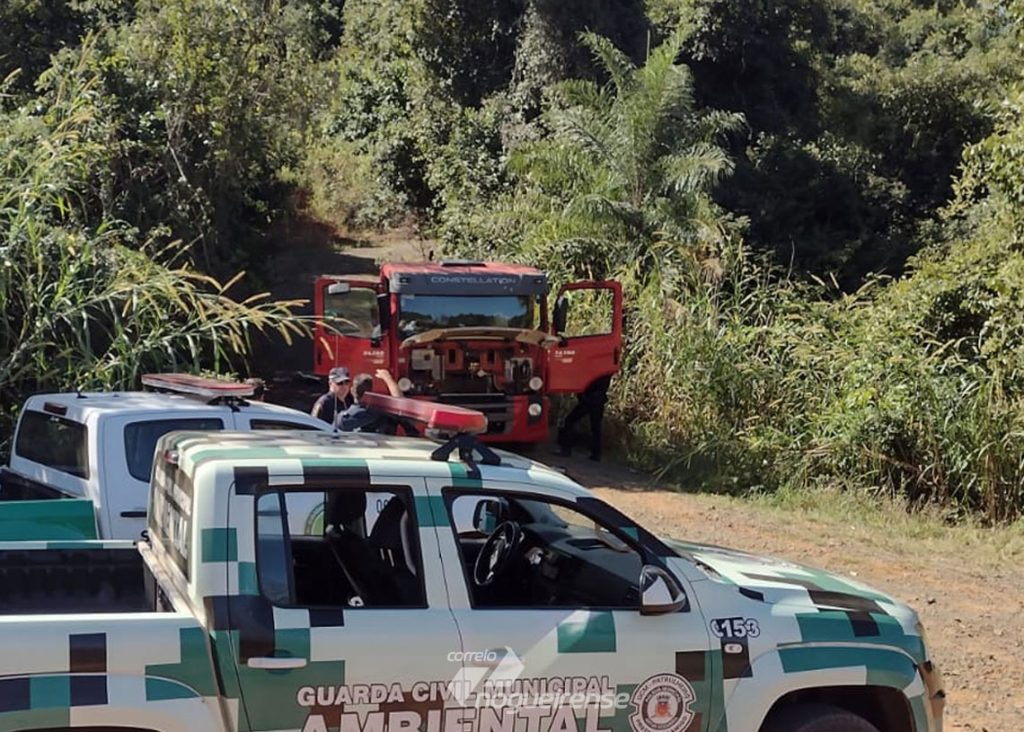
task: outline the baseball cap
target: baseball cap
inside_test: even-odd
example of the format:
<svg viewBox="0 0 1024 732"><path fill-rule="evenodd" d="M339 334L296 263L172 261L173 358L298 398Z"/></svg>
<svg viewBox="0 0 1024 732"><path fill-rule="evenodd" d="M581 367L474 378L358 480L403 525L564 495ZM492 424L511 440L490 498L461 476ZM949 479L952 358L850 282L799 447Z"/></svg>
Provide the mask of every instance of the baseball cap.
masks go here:
<svg viewBox="0 0 1024 732"><path fill-rule="evenodd" d="M328 374L328 380L332 383L342 383L351 381L349 370L345 367L333 367Z"/></svg>

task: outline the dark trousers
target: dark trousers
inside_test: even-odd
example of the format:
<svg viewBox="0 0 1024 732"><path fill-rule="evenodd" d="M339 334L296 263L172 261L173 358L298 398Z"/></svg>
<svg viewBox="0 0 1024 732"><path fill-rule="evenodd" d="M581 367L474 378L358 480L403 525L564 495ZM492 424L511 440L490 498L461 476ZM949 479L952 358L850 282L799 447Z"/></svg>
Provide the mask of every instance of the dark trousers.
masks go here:
<svg viewBox="0 0 1024 732"><path fill-rule="evenodd" d="M591 458L600 459L602 449L602 423L611 376L596 379L583 393L578 395L576 404L566 417L559 432L558 441L564 453L569 453L574 441L574 432L576 424L585 417L589 417L590 433L590 446Z"/></svg>

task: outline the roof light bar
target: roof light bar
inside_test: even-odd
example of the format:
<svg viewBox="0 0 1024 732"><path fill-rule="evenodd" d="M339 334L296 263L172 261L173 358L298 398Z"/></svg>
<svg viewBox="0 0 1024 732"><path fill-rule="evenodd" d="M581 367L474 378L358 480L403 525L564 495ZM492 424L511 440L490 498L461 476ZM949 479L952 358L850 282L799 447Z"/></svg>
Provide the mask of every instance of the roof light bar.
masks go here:
<svg viewBox="0 0 1024 732"><path fill-rule="evenodd" d="M164 374L144 374L141 380L143 385L161 391L192 395L210 399L229 397L243 398L252 396L255 388L253 384L241 383L220 379L181 373L168 373Z"/></svg>
<svg viewBox="0 0 1024 732"><path fill-rule="evenodd" d="M363 395L361 402L366 406L394 416L425 423L426 429L448 434L480 434L486 432L488 424L487 417L481 412L461 407L402 397L395 397L371 392Z"/></svg>

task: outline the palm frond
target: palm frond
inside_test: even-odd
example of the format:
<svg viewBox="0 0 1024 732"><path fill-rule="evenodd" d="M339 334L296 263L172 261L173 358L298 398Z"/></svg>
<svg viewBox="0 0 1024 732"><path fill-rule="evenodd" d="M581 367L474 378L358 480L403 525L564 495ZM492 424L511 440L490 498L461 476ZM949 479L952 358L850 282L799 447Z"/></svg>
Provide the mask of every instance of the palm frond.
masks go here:
<svg viewBox="0 0 1024 732"><path fill-rule="evenodd" d="M620 94L628 91L636 68L628 56L616 47L609 39L591 32L585 32L580 35L581 42L591 51L595 58L609 75L616 90Z"/></svg>
<svg viewBox="0 0 1024 732"><path fill-rule="evenodd" d="M696 192L703 192L734 170L734 161L720 148L710 143L700 142L691 146L683 152L667 156L661 159L660 163L667 188L678 194L691 195Z"/></svg>

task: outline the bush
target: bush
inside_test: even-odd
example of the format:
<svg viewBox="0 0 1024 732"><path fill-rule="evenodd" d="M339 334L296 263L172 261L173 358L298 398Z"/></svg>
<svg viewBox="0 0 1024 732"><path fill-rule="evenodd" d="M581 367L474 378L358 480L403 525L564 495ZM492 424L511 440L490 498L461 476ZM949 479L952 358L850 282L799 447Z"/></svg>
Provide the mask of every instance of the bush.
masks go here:
<svg viewBox="0 0 1024 732"><path fill-rule="evenodd" d="M182 263L188 252L179 244L157 246L155 241L140 241L135 231L117 219L105 218L94 226L85 205L95 162L107 153L98 141L99 83L92 69L91 47L84 47L78 65L43 75L44 97L24 107L0 111L0 404L19 405L27 393L49 389L134 387L143 372L151 370L230 370L246 352L251 329L275 329L287 337L305 330L291 315L292 303L269 302L266 296L254 296L239 304L227 295L241 275L224 285ZM1 433L10 433L11 423L0 425Z"/></svg>

